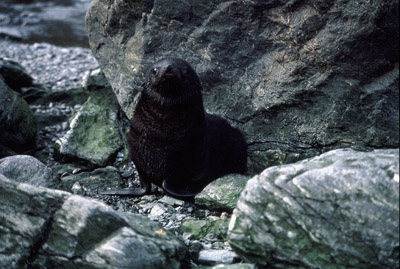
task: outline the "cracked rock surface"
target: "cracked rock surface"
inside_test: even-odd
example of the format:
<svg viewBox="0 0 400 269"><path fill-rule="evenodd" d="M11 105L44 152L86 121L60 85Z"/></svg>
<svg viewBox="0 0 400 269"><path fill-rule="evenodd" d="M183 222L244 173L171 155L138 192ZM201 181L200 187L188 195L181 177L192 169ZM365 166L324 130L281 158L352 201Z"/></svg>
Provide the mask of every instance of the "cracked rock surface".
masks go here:
<svg viewBox="0 0 400 269"><path fill-rule="evenodd" d="M370 152L359 152L348 149L332 151L311 159L294 164L268 168L259 175L249 180L240 198L229 225L228 238L231 246L244 260L264 266L271 265L275 268L285 268L289 266L299 266L313 268L398 268L399 261L399 150L377 150Z"/></svg>
<svg viewBox="0 0 400 269"><path fill-rule="evenodd" d="M49 189L11 181L0 173L0 220L1 226L0 259L0 267L5 268L38 267L55 268L180 268L188 261L188 253L185 246L173 235L148 219L134 214L118 212L101 202L57 190Z"/></svg>
<svg viewBox="0 0 400 269"><path fill-rule="evenodd" d="M268 166L292 162L317 155L336 148L350 147L361 149L398 147L399 135L398 123L399 119L398 65L399 51L399 5L397 1L349 1L337 0L321 1L317 0L299 1L228 1L210 0L198 2L183 0L171 4L165 0L123 1L93 0L87 13L86 22L90 47L109 81L123 110L131 117L134 109L134 96L143 81L144 73L151 63L164 57L182 57L194 67L203 85L205 106L208 112L221 115L244 132L249 146L249 170L260 172Z"/></svg>

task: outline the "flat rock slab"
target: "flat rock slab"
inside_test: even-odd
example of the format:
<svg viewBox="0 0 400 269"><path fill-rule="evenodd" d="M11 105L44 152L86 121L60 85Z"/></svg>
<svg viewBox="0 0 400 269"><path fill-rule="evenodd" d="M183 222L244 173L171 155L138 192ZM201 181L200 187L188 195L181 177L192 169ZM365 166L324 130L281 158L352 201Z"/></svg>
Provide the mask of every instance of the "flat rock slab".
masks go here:
<svg viewBox="0 0 400 269"><path fill-rule="evenodd" d="M198 262L201 264L207 265L224 264L231 264L234 262L239 260L239 258L237 254L231 251L227 250L201 250L199 254Z"/></svg>
<svg viewBox="0 0 400 269"><path fill-rule="evenodd" d="M224 211L232 212L234 208L235 208L241 192L245 186L249 178L245 176L236 174L231 174L218 179L212 182L203 189L202 192L195 196L195 204L210 209L220 211Z"/></svg>
<svg viewBox="0 0 400 269"><path fill-rule="evenodd" d="M123 188L124 182L119 173L117 168L110 166L103 168L99 168L93 171L87 172L80 172L75 174L73 173L61 176L61 180L59 188L63 190L71 192L71 190L76 189L77 185L81 187L83 191L96 192L100 190L110 189L117 188Z"/></svg>
<svg viewBox="0 0 400 269"><path fill-rule="evenodd" d="M271 167L249 181L242 193L229 225L228 240L233 249L246 261L276 268L288 266L301 266L315 268L398 268L399 261L399 149L377 150L369 152L361 152L345 149L329 152L314 158L290 165Z"/></svg>

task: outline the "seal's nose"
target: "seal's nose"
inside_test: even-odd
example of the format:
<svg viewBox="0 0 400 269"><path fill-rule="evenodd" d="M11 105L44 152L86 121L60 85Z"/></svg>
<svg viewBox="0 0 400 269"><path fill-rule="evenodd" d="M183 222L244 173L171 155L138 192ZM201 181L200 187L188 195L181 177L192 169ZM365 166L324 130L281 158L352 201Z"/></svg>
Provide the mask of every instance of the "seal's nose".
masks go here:
<svg viewBox="0 0 400 269"><path fill-rule="evenodd" d="M176 75L174 71L175 71L173 67L173 65L169 64L170 65L166 66L164 74L165 77L175 77Z"/></svg>

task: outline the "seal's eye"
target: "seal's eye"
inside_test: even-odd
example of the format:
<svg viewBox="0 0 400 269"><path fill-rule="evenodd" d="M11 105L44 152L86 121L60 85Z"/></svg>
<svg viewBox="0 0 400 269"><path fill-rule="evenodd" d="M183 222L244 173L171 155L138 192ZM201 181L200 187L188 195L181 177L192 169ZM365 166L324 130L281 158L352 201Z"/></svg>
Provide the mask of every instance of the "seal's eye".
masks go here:
<svg viewBox="0 0 400 269"><path fill-rule="evenodd" d="M188 74L188 70L186 69L182 69L181 71L183 75L187 75Z"/></svg>
<svg viewBox="0 0 400 269"><path fill-rule="evenodd" d="M152 72L154 75L158 73L159 69L156 67L152 69Z"/></svg>

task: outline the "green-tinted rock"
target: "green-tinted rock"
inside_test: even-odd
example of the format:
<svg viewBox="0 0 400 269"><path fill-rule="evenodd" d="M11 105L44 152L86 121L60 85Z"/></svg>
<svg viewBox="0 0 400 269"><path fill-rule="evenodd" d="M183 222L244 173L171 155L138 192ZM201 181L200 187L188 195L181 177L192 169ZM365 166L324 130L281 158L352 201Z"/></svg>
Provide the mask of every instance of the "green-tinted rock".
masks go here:
<svg viewBox="0 0 400 269"><path fill-rule="evenodd" d="M0 157L5 157L5 155L2 156L2 147L8 148L17 152L22 152L26 151L34 145L37 129L35 118L28 104L14 91L10 89L5 83L2 77L0 75L0 126L1 130L0 135ZM7 152L5 149L3 152Z"/></svg>
<svg viewBox="0 0 400 269"><path fill-rule="evenodd" d="M241 192L245 186L249 178L245 176L236 174L231 174L218 179L214 181L205 187L202 192L195 197L195 203L200 206L207 207L205 208L215 210L222 211L227 211L232 212L234 208L235 208Z"/></svg>
<svg viewBox="0 0 400 269"><path fill-rule="evenodd" d="M88 100L70 122L70 129L67 134L56 142L55 149L56 156L64 160L73 159L77 159L95 166L104 166L114 161L117 153L124 145L123 141L124 135L122 114L120 110L114 94L101 73L97 72L93 73L88 81L86 86L89 90L90 96Z"/></svg>
<svg viewBox="0 0 400 269"><path fill-rule="evenodd" d="M187 219L182 222L180 229L181 233L188 233L193 235L194 239L202 239L208 235L212 235L214 237L226 240L229 219L205 220Z"/></svg>
<svg viewBox="0 0 400 269"><path fill-rule="evenodd" d="M399 268L399 149L377 150L369 152L360 152L348 149L332 151L310 159L290 165L271 167L249 180L242 192L236 208L233 213L229 226L228 237L230 245L243 260L263 266L269 266L275 268L301 267L310 268Z"/></svg>

